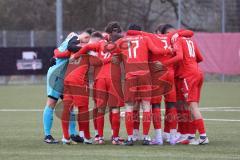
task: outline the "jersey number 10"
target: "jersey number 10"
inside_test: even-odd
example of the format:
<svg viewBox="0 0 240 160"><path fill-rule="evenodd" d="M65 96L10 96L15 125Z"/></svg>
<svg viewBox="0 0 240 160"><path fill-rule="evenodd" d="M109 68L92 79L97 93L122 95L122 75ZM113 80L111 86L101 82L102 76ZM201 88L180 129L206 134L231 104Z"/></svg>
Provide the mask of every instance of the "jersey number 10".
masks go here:
<svg viewBox="0 0 240 160"><path fill-rule="evenodd" d="M189 52L189 56L193 58L195 57L195 52L194 43L190 40L186 40L186 41L188 48Z"/></svg>

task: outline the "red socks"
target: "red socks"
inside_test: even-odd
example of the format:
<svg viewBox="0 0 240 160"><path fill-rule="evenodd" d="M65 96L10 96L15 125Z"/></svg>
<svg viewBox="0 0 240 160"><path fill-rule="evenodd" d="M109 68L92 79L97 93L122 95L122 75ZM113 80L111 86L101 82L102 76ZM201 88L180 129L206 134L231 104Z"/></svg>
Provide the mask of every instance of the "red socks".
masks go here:
<svg viewBox="0 0 240 160"><path fill-rule="evenodd" d="M112 123L113 137L119 137L120 122L120 113L112 113Z"/></svg>
<svg viewBox="0 0 240 160"><path fill-rule="evenodd" d="M69 132L69 125L70 115L70 111L72 103L71 101L63 101L64 105L63 111L62 114L62 119L61 124L62 122L62 127L63 135L65 139L70 139Z"/></svg>
<svg viewBox="0 0 240 160"><path fill-rule="evenodd" d="M125 123L127 134L130 135L128 136L133 135L133 112L125 112Z"/></svg>
<svg viewBox="0 0 240 160"><path fill-rule="evenodd" d="M103 137L104 121L104 113L98 112L97 115L97 125L98 133L100 137Z"/></svg>
<svg viewBox="0 0 240 160"><path fill-rule="evenodd" d="M79 112L78 110L78 120L79 130L83 130L84 132L84 136L86 139L90 139L91 138L90 134L89 123L89 117L88 106L82 106L78 108Z"/></svg>
<svg viewBox="0 0 240 160"><path fill-rule="evenodd" d="M143 120L142 118L143 126L143 135L148 135L151 123L151 112L143 112Z"/></svg>
<svg viewBox="0 0 240 160"><path fill-rule="evenodd" d="M193 123L197 130L198 130L199 134L205 134L206 133L205 128L204 122L203 119L196 119L198 120L194 120Z"/></svg>
<svg viewBox="0 0 240 160"><path fill-rule="evenodd" d="M97 108L94 108L93 111L93 118L94 130L97 130L97 110L98 112Z"/></svg>
<svg viewBox="0 0 240 160"><path fill-rule="evenodd" d="M166 119L165 118L166 124L166 133L168 130L168 134L169 133L171 129L176 129L177 127L177 111L175 107L173 108L166 109L165 117ZM164 131L165 133L165 129L164 127Z"/></svg>
<svg viewBox="0 0 240 160"><path fill-rule="evenodd" d="M161 129L161 109L159 108L153 108L152 111L152 116L154 129Z"/></svg>
<svg viewBox="0 0 240 160"><path fill-rule="evenodd" d="M133 121L134 125L134 129L135 129L139 130L140 122L140 115L139 110L134 110L133 113L133 119L134 123Z"/></svg>

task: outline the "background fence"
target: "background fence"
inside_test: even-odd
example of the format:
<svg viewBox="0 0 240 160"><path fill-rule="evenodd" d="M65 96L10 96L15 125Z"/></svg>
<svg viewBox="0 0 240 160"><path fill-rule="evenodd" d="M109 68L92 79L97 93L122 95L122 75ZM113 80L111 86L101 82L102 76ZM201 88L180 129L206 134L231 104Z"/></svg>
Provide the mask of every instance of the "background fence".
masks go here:
<svg viewBox="0 0 240 160"><path fill-rule="evenodd" d="M154 31L155 27L160 23L169 23L179 28L186 28L191 29L197 32L211 32L209 33L219 32L223 33L228 32L240 32L240 0L73 0L58 0L54 1L42 0L43 1L35 0L29 1L25 0L19 1L14 1L0 0L0 9L5 12L0 14L0 48L25 47L35 48L44 47L55 47L57 42L61 41L70 31L77 31L85 29L87 27L92 27L102 31L109 21L116 20L120 22L125 30L130 22L134 22L142 25L143 29L147 31ZM240 81L239 75L228 75L221 73L206 73L205 80L212 81ZM0 83L8 83L14 81L18 81L16 76L0 76ZM29 79L29 75L20 79L21 82L24 79ZM23 9L28 10L28 17L23 10ZM225 55L224 50L218 56ZM31 75L30 80L36 80ZM1 8L9 8L4 11ZM76 10L76 5L79 8ZM222 45L228 45L227 43ZM238 53L237 49L235 52ZM8 15L7 17L3 15Z"/></svg>

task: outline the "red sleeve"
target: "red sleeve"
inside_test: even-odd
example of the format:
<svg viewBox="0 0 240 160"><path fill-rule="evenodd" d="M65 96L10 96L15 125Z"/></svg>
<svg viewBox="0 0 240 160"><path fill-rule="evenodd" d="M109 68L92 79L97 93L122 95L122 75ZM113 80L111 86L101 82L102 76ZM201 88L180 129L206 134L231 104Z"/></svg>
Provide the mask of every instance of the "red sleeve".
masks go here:
<svg viewBox="0 0 240 160"><path fill-rule="evenodd" d="M77 59L82 55L85 54L87 54L87 52L92 50L93 51L97 51L99 49L100 43L96 42L98 43L93 43L85 45L85 46L78 51L78 52L74 54L74 58Z"/></svg>
<svg viewBox="0 0 240 160"><path fill-rule="evenodd" d="M150 51L154 54L167 54L171 51L170 50L162 48L157 47L152 41L149 37L144 37L147 43L147 46Z"/></svg>
<svg viewBox="0 0 240 160"><path fill-rule="evenodd" d="M130 30L126 33L129 35L139 35L146 36L150 36L153 34L151 33L140 31L134 30Z"/></svg>
<svg viewBox="0 0 240 160"><path fill-rule="evenodd" d="M195 46L195 50L197 63L199 63L203 61L203 57L196 43L193 44L195 44L194 48Z"/></svg>
<svg viewBox="0 0 240 160"><path fill-rule="evenodd" d="M194 34L194 32L190 30L180 29L182 30L178 30L178 32L179 36L188 37L192 37Z"/></svg>
<svg viewBox="0 0 240 160"><path fill-rule="evenodd" d="M72 53L67 50L63 52L61 52L57 49L55 49L54 52L54 57L57 58L69 58L71 54Z"/></svg>
<svg viewBox="0 0 240 160"><path fill-rule="evenodd" d="M182 39L178 39L173 45L174 50L176 54L174 57L164 62L163 61L163 65L166 65L167 66L178 62L182 60L183 60L183 54L182 43Z"/></svg>

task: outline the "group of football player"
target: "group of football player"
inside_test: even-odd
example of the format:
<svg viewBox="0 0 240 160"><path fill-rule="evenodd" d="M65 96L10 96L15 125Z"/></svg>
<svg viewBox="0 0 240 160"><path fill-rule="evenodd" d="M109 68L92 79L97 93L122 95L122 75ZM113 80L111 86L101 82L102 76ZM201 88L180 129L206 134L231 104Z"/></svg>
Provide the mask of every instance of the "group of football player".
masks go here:
<svg viewBox="0 0 240 160"><path fill-rule="evenodd" d="M43 114L43 122L45 138L43 142L50 143L58 143L58 141L52 137L51 132L54 111L60 98L62 99L60 115L63 135L62 144L74 144L78 143L93 144L105 144L104 133L104 115L109 111L109 117L112 134L111 141L113 145L125 145L129 146L133 145L135 141L141 141L143 145L163 145L164 141L173 145L178 144L190 144L195 145L208 144L209 142L205 129L204 121L199 109L199 104L201 88L203 83L203 74L198 65L203 59L194 39L193 41L194 32L184 29L178 30L169 24L162 24L157 27L154 33L143 32L140 25L134 24L130 24L126 32L123 32L119 22L110 22L105 28L104 32L95 31L92 29L87 29L80 33L71 32L58 48L54 50L54 55L51 61L51 66L48 71L47 78L47 91L48 99ZM127 137L125 140L119 136L121 118L120 113L120 107L124 114ZM163 98L165 103L164 128L162 129L161 103ZM89 125L90 119L93 119L95 134L94 138L91 137ZM155 133L153 140L149 137L149 132L152 121ZM94 106L89 107L89 103L90 89L92 92ZM142 119L142 134L138 131ZM93 78L93 85L88 81ZM78 125L78 130L76 130L76 121ZM196 139L196 133L200 135Z"/></svg>

